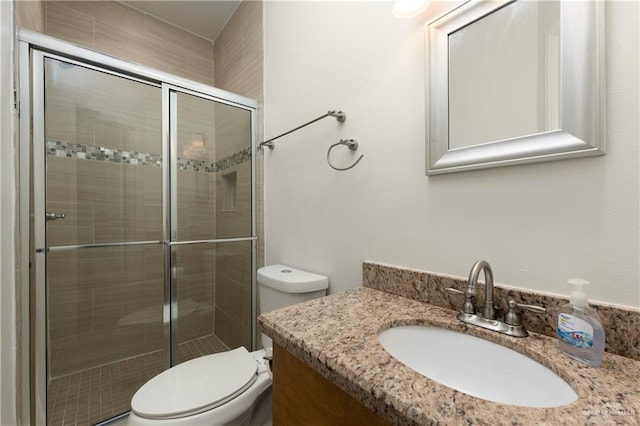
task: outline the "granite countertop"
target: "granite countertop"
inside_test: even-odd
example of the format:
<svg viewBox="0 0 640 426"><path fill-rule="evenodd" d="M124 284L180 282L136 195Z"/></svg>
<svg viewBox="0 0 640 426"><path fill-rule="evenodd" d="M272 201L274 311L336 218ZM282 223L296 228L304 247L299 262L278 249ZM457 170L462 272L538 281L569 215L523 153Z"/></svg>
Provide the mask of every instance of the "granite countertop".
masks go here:
<svg viewBox="0 0 640 426"><path fill-rule="evenodd" d="M259 318L260 329L277 343L329 380L393 424L506 424L513 425L548 424L559 425L640 424L640 361L608 353L604 354L601 368L592 368L564 356L557 347L557 339L531 332L528 338L515 338L468 325L457 320L453 311L369 288L361 288L344 293L333 295L263 314ZM526 408L496 403L473 397L442 385L423 376L391 357L377 341L378 332L392 326L405 324L425 324L468 333L503 345L531 357L555 372L571 385L579 397L576 402L560 408ZM478 359L478 369L483 367Z"/></svg>

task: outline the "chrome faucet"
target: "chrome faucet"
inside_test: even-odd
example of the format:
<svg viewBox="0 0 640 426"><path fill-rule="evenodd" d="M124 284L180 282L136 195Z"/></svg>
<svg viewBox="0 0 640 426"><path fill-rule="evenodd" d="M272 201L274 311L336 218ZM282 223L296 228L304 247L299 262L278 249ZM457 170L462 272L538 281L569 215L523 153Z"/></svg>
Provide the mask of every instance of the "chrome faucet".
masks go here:
<svg viewBox="0 0 640 426"><path fill-rule="evenodd" d="M494 305L493 295L494 291L493 272L491 267L487 261L481 260L475 262L471 269L466 288L464 292L453 288L446 288L445 291L450 294L457 295L465 295L465 301L456 317L463 322L478 326L512 336L517 337L526 337L528 334L523 325L521 319L520 308L532 311L538 313L545 313L546 309L538 306L516 303L512 292L509 292L508 299L508 311L504 318L497 318L496 309ZM477 292L478 279L481 271L484 271L485 283L485 299L482 312L476 312L474 304L474 299Z"/></svg>
<svg viewBox="0 0 640 426"><path fill-rule="evenodd" d="M483 260L479 260L474 263L469 275L466 294L472 290L474 295L475 293L480 272L484 271L485 281L485 301L482 313L482 317L486 319L493 320L496 318L496 314L494 306L493 295L494 288L493 277L493 272L488 262Z"/></svg>

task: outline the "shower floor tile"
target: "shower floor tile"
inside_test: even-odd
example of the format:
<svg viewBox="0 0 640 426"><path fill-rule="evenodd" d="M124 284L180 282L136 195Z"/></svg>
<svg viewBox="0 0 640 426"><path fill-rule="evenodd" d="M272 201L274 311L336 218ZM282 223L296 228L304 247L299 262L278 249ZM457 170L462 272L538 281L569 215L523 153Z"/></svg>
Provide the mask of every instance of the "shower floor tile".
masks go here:
<svg viewBox="0 0 640 426"><path fill-rule="evenodd" d="M130 410L131 397L144 383L162 371L163 356L160 350L135 357L77 372L50 380L48 387L48 426L92 425L109 419ZM229 350L214 334L179 344L178 357L181 362L201 356Z"/></svg>

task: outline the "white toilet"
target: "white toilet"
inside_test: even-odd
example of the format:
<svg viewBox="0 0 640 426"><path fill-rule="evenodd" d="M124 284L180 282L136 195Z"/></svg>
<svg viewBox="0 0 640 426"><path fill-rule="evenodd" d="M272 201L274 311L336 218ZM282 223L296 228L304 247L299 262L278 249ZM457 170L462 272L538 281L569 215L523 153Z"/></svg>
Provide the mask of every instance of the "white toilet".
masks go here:
<svg viewBox="0 0 640 426"><path fill-rule="evenodd" d="M271 339L262 334L263 349L250 353L243 347L194 359L170 368L150 380L135 393L131 402L132 409L127 421L128 426L191 425L271 425L271 377L264 359L265 349L271 349ZM266 312L319 297L324 296L328 287L328 277L281 265L271 265L258 269L257 276L260 312Z"/></svg>

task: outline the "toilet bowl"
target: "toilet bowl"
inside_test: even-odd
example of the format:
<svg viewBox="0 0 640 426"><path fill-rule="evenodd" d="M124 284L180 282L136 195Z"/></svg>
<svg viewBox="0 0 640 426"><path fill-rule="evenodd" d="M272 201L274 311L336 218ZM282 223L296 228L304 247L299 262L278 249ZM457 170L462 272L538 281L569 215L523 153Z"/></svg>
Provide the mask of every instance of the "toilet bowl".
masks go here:
<svg viewBox="0 0 640 426"><path fill-rule="evenodd" d="M267 363L264 359L265 349L249 352L243 346L233 350L200 357L175 366L152 378L136 392L131 401L131 411L126 424L132 426L242 425L259 426L271 424L271 378ZM325 295L328 284L328 277L281 265L271 265L258 269L259 305L262 313ZM262 334L262 346L270 351L272 340Z"/></svg>
<svg viewBox="0 0 640 426"><path fill-rule="evenodd" d="M243 347L229 351L200 357L178 365L167 370L150 380L138 390L132 399L132 410L127 420L128 426L157 425L195 426L212 425L261 425L269 423L271 403L271 379L264 358L264 349L250 353Z"/></svg>

